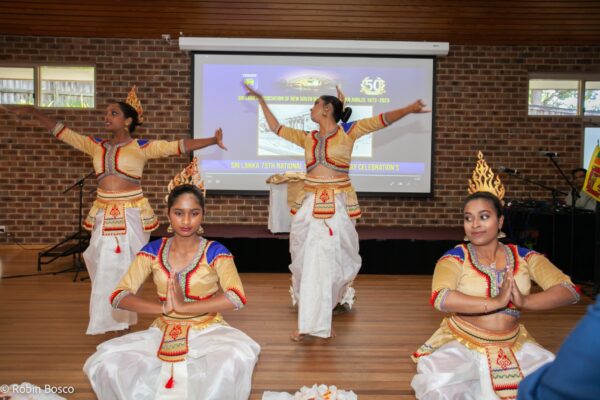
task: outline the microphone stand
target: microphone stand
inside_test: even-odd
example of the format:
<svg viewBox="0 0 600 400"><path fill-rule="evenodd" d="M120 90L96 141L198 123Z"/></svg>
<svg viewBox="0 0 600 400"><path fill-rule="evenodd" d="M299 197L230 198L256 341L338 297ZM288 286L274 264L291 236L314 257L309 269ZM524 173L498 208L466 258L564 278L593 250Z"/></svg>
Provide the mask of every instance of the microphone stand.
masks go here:
<svg viewBox="0 0 600 400"><path fill-rule="evenodd" d="M55 275L61 273L75 271L73 282L75 282L80 271L84 270L83 264L81 259L81 255L89 243L88 234L82 230L83 191L85 180L96 173L92 171L65 189L62 193L64 194L70 191L75 187L79 187L79 200L78 231L67 237L60 242L49 249L38 254L38 271L41 271L41 265L50 263L60 257L67 256L72 254L74 258L73 266L53 273ZM76 243L65 249L60 249L58 247L76 239ZM41 257L52 257L51 260L42 262Z"/></svg>
<svg viewBox="0 0 600 400"><path fill-rule="evenodd" d="M535 185L551 192L553 201L552 216L552 240L551 257L553 260L555 255L556 237L556 214L554 205L556 204L558 195L566 195L568 194L557 189L543 184L537 181L532 180L520 174L512 172L504 171L506 173L511 176L515 177L527 183Z"/></svg>
<svg viewBox="0 0 600 400"><path fill-rule="evenodd" d="M573 276L575 263L574 258L575 254L575 207L576 201L579 196L579 190L575 186L571 180L567 176L557 162L552 154L545 154L547 156L569 186L571 194L570 227L569 260L569 272L570 277L574 280Z"/></svg>

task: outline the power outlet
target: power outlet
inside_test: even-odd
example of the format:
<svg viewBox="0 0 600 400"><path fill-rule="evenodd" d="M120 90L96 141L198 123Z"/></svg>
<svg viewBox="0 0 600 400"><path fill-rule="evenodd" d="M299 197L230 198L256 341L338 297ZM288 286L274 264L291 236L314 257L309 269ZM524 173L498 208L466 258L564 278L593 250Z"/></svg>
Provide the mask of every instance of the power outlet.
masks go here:
<svg viewBox="0 0 600 400"><path fill-rule="evenodd" d="M2 225L0 225L0 234L6 234L7 230L6 232L6 226Z"/></svg>

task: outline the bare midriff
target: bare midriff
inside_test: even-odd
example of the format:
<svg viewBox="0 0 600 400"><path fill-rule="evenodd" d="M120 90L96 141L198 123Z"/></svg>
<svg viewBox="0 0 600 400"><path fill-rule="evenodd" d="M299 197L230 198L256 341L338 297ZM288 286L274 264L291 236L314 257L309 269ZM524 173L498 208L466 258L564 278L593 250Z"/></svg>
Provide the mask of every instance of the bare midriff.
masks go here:
<svg viewBox="0 0 600 400"><path fill-rule="evenodd" d="M348 174L341 173L337 171L333 170L322 165L317 165L307 174L307 178L320 179L335 179L348 178Z"/></svg>
<svg viewBox="0 0 600 400"><path fill-rule="evenodd" d="M140 185L130 182L119 177L114 175L108 175L98 182L98 187L104 191L119 192L132 191L141 189Z"/></svg>
<svg viewBox="0 0 600 400"><path fill-rule="evenodd" d="M516 317L499 312L486 315L481 315L473 316L475 315L456 314L462 319L478 327L486 330L499 332L511 330L519 323Z"/></svg>

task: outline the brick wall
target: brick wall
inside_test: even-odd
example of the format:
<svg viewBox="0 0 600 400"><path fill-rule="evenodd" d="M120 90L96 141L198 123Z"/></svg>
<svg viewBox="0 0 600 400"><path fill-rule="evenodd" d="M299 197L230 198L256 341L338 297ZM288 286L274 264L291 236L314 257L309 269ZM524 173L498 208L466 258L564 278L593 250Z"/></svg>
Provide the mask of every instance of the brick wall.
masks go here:
<svg viewBox="0 0 600 400"><path fill-rule="evenodd" d="M431 198L379 197L359 197L364 212L360 224L371 225L428 226L456 226L461 224L460 206L478 149L483 150L489 163L494 166L504 165L522 170L530 177L551 186L564 186L547 159L538 154L539 148L561 152L560 163L567 170L580 164L583 123L574 117L527 117L528 72L594 72L600 70L600 47L522 46L451 46L450 55L439 59L436 92L437 100L434 184L435 197ZM100 39L0 36L0 65L22 63L80 63L96 65L97 107L93 110L61 110L48 112L82 133L97 135L102 129L102 113L108 103L122 99L132 84L137 82L149 122L136 133L146 138L178 139L188 137L191 91L189 55L180 51L176 44L168 44L161 40ZM62 194L63 189L92 170L88 157L58 141L32 121L22 120L0 111L0 225L6 225L16 241L26 244L49 244L77 229L77 191ZM267 196L210 195L208 199L206 221L210 223L238 223L267 225ZM163 200L166 183L187 160L182 157L150 161L145 170L143 184L145 192L160 218L165 223ZM506 178L507 197L547 199L549 194L511 178ZM84 204L85 212L93 200L94 181L89 181L85 187ZM0 237L0 243L7 243L6 237Z"/></svg>

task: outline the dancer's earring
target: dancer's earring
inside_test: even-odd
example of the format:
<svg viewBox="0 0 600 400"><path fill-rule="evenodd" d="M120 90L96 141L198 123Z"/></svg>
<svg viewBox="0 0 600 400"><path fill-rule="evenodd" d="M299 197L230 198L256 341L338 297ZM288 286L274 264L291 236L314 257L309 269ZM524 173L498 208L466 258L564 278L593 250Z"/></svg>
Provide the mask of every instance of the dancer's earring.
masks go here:
<svg viewBox="0 0 600 400"><path fill-rule="evenodd" d="M469 237L465 235L465 238L464 236L463 241L468 242L471 240L468 238Z"/></svg>
<svg viewBox="0 0 600 400"><path fill-rule="evenodd" d="M500 230L499 230L497 235L497 239L499 239L506 238L506 234Z"/></svg>
<svg viewBox="0 0 600 400"><path fill-rule="evenodd" d="M201 226L200 225L196 232L200 237L204 232L204 228Z"/></svg>
<svg viewBox="0 0 600 400"><path fill-rule="evenodd" d="M167 229L168 234L169 233L173 233L174 231L171 224L170 223Z"/></svg>

